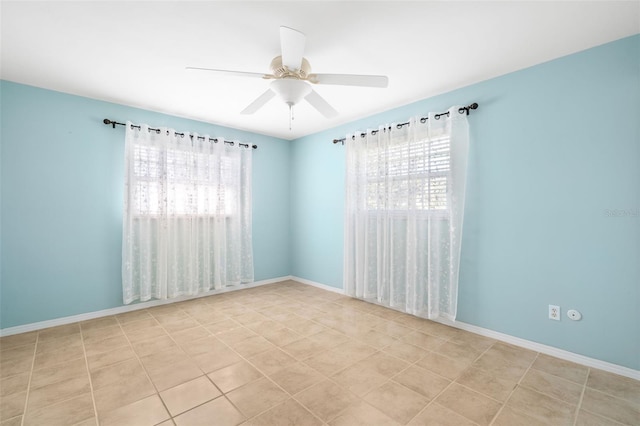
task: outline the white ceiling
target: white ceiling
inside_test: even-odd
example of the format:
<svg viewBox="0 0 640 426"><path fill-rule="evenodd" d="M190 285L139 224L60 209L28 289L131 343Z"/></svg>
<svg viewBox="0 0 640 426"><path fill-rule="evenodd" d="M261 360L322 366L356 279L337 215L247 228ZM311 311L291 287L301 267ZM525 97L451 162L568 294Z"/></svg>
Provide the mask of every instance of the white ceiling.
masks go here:
<svg viewBox="0 0 640 426"><path fill-rule="evenodd" d="M640 1L632 1L446 2L328 2L324 1L254 2L191 2L1 1L1 75L2 79L289 139L293 139L373 114L640 32ZM293 130L288 130L288 109L277 97L252 116L240 115L240 111L268 88L269 80L214 76L206 73L186 72L185 65L268 73L271 59L280 54L279 27L283 24L307 34L305 55L315 73L385 74L390 78L388 89L316 85L315 90L340 112L337 118L326 119L304 102L296 106ZM122 121L128 117L110 117Z"/></svg>

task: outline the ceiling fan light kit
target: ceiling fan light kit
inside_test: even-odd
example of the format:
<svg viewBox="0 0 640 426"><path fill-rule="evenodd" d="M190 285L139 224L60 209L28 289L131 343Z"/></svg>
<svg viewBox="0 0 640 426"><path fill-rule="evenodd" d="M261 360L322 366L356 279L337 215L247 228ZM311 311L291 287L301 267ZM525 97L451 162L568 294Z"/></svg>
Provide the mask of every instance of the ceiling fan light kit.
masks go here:
<svg viewBox="0 0 640 426"><path fill-rule="evenodd" d="M307 59L303 57L306 38L303 33L285 26L280 26L281 55L274 58L271 63L272 74L191 67L187 67L188 70L199 70L212 72L222 75L250 77L273 80L268 89L241 112L241 114L253 114L261 108L277 94L289 107L289 130L293 119L293 106L297 104L304 99L324 116L328 118L335 117L339 113L312 88L310 84L321 84L368 87L384 88L388 86L388 77L380 75L328 74L310 74L311 67Z"/></svg>

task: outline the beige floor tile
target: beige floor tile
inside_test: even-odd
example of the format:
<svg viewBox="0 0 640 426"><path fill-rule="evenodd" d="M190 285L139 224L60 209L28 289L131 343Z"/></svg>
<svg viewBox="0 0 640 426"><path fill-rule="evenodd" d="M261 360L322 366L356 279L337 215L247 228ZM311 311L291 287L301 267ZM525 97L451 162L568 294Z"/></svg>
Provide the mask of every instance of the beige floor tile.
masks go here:
<svg viewBox="0 0 640 426"><path fill-rule="evenodd" d="M397 375L392 380L420 394L430 400L434 398L450 384L450 381L423 368L415 366L411 366Z"/></svg>
<svg viewBox="0 0 640 426"><path fill-rule="evenodd" d="M91 356L86 356L90 371L94 371L98 369L124 361L135 358L136 354L130 346L113 349L111 351Z"/></svg>
<svg viewBox="0 0 640 426"><path fill-rule="evenodd" d="M177 332L182 331L196 327L200 325L198 322L185 314L185 318L172 319L167 321L163 321L160 317L158 320L163 328L169 333L172 334Z"/></svg>
<svg viewBox="0 0 640 426"><path fill-rule="evenodd" d="M32 371L32 374L30 388L32 390L64 380L79 377L87 377L87 372L86 361L82 357L74 360L51 367Z"/></svg>
<svg viewBox="0 0 640 426"><path fill-rule="evenodd" d="M482 353L482 351L479 351L467 345L462 345L453 343L449 341L447 341L436 348L434 351L435 352L448 357L456 360L460 362L469 364L475 361Z"/></svg>
<svg viewBox="0 0 640 426"><path fill-rule="evenodd" d="M449 379L452 380L456 379L469 365L469 363L446 357L446 356L431 352L415 363L416 365L429 370Z"/></svg>
<svg viewBox="0 0 640 426"><path fill-rule="evenodd" d="M261 336L256 336L248 338L238 342L230 342L229 345L230 347L243 357L248 358L261 353L277 348L277 347Z"/></svg>
<svg viewBox="0 0 640 426"><path fill-rule="evenodd" d="M30 372L25 372L16 375L5 378L3 378L0 384L0 397L22 392L26 391L29 383Z"/></svg>
<svg viewBox="0 0 640 426"><path fill-rule="evenodd" d="M209 353L215 353L220 351L224 351L229 349L229 347L215 337L213 336L208 336L201 339L194 340L182 345L181 346L185 352L193 356Z"/></svg>
<svg viewBox="0 0 640 426"><path fill-rule="evenodd" d="M121 324L125 324L142 320L147 320L153 318L146 310L142 309L141 310L137 310L121 314L116 315L117 321Z"/></svg>
<svg viewBox="0 0 640 426"><path fill-rule="evenodd" d="M206 337L210 336L210 332L205 328L201 326L199 326L192 328L188 329L177 332L171 333L171 337L180 345L184 345L188 346L189 343Z"/></svg>
<svg viewBox="0 0 640 426"><path fill-rule="evenodd" d="M170 348L177 347L176 343L168 336L164 336L162 337L156 338L139 342L133 343L132 344L134 351L141 357L161 351L166 350Z"/></svg>
<svg viewBox="0 0 640 426"><path fill-rule="evenodd" d="M408 423L408 426L475 426L476 424L462 416L437 403L434 402L429 405ZM510 426L516 426L515 424Z"/></svg>
<svg viewBox="0 0 640 426"><path fill-rule="evenodd" d="M441 394L435 401L439 404L471 420L480 425L489 425L501 406L500 403L470 389L454 383Z"/></svg>
<svg viewBox="0 0 640 426"><path fill-rule="evenodd" d="M405 336L414 332L414 330L392 321L382 320L377 323L373 328L390 336L395 338L400 339Z"/></svg>
<svg viewBox="0 0 640 426"><path fill-rule="evenodd" d="M223 334L238 328L242 328L242 325L235 321L231 319L227 319L225 320L206 325L205 328L211 333L216 336Z"/></svg>
<svg viewBox="0 0 640 426"><path fill-rule="evenodd" d="M206 426L212 424L212 419L215 419L215 426L235 426L243 422L245 418L224 396L222 396L214 400L204 404L174 418L176 426Z"/></svg>
<svg viewBox="0 0 640 426"><path fill-rule="evenodd" d="M290 355L298 360L303 360L310 357L318 354L324 350L323 345L319 343L314 341L307 337L297 341L289 344L282 347L282 349Z"/></svg>
<svg viewBox="0 0 640 426"><path fill-rule="evenodd" d="M0 419L8 419L17 416L22 415L24 412L27 393L26 390L22 392L16 393L9 395L0 397Z"/></svg>
<svg viewBox="0 0 640 426"><path fill-rule="evenodd" d="M171 365L168 365L163 368L148 371L148 375L159 392L173 387L203 375L203 371L199 368L195 362L190 359L183 359Z"/></svg>
<svg viewBox="0 0 640 426"><path fill-rule="evenodd" d="M354 364L355 362L349 352L345 351L340 351L336 349L327 351L311 357L304 360L303 362L326 376L332 375L345 368Z"/></svg>
<svg viewBox="0 0 640 426"><path fill-rule="evenodd" d="M259 371L245 361L241 361L210 373L208 376L222 392L227 393L246 384L259 379L264 376Z"/></svg>
<svg viewBox="0 0 640 426"><path fill-rule="evenodd" d="M581 408L592 413L608 418L627 425L635 425L639 424L640 416L640 404L635 404L629 401L611 396L587 387L583 396Z"/></svg>
<svg viewBox="0 0 640 426"><path fill-rule="evenodd" d="M456 381L458 383L501 402L505 402L517 385L517 381L509 380L476 367L470 367L461 374Z"/></svg>
<svg viewBox="0 0 640 426"><path fill-rule="evenodd" d="M421 395L403 386L393 382L388 382L380 387L369 392L364 398L367 402L396 421L402 424L406 424L420 412L428 404L428 399Z"/></svg>
<svg viewBox="0 0 640 426"><path fill-rule="evenodd" d="M83 333L89 330L93 330L113 326L117 326L118 322L115 316L106 316L108 317L103 317L85 321L79 323Z"/></svg>
<svg viewBox="0 0 640 426"><path fill-rule="evenodd" d="M540 370L530 369L520 382L520 385L536 391L564 401L573 405L577 405L582 394L583 386L556 376L539 371Z"/></svg>
<svg viewBox="0 0 640 426"><path fill-rule="evenodd" d="M169 419L161 423L156 425L157 426L175 426L175 424L173 420L171 419Z"/></svg>
<svg viewBox="0 0 640 426"><path fill-rule="evenodd" d="M508 364L527 368L531 365L538 355L536 352L504 343L498 342L485 352L484 356L493 357L499 359Z"/></svg>
<svg viewBox="0 0 640 426"><path fill-rule="evenodd" d="M249 358L249 361L259 369L263 374L270 375L297 362L294 358L278 348L275 348L256 355Z"/></svg>
<svg viewBox="0 0 640 426"><path fill-rule="evenodd" d="M304 320L300 322L292 321L283 323L288 328L301 335L305 337L327 330L327 328L315 322L308 320Z"/></svg>
<svg viewBox="0 0 640 426"><path fill-rule="evenodd" d="M128 335L133 332L141 330L150 328L159 327L158 321L150 315L149 315L134 321L121 323L121 326L125 333Z"/></svg>
<svg viewBox="0 0 640 426"><path fill-rule="evenodd" d="M584 410L579 410L575 426L620 426L620 423L614 421L597 415Z"/></svg>
<svg viewBox="0 0 640 426"><path fill-rule="evenodd" d="M34 390L30 390L27 411L36 411L48 406L58 403L64 400L91 393L88 375L84 376L67 379L50 384Z"/></svg>
<svg viewBox="0 0 640 426"><path fill-rule="evenodd" d="M135 375L144 375L144 370L138 359L131 359L119 363L110 365L101 369L96 370L91 373L92 383L93 389L99 389L102 387L115 383L121 382Z"/></svg>
<svg viewBox="0 0 640 426"><path fill-rule="evenodd" d="M72 323L74 324L69 324L40 330L38 333L38 337L39 341L45 341L45 340L58 338L80 333L80 327L78 323Z"/></svg>
<svg viewBox="0 0 640 426"><path fill-rule="evenodd" d="M365 332L359 333L354 337L362 342L366 344L374 347L378 349L381 349L392 344L397 341L397 339L388 335L373 329L371 329Z"/></svg>
<svg viewBox="0 0 640 426"><path fill-rule="evenodd" d="M140 360L144 366L147 372L152 371L165 369L165 368L185 359L189 359L189 357L181 348L173 347L173 348L148 355L140 358Z"/></svg>
<svg viewBox="0 0 640 426"><path fill-rule="evenodd" d="M246 324L245 327L258 334L266 337L266 333L273 332L287 328L284 325L278 322L268 319L260 322L250 324Z"/></svg>
<svg viewBox="0 0 640 426"><path fill-rule="evenodd" d="M338 385L329 380L325 380L297 394L296 399L314 414L322 420L328 422L334 418L350 405L358 400L356 396Z"/></svg>
<svg viewBox="0 0 640 426"><path fill-rule="evenodd" d="M486 353L472 364L472 367L485 371L498 378L513 382L518 382L527 371L527 367L506 362L499 356L494 353Z"/></svg>
<svg viewBox="0 0 640 426"><path fill-rule="evenodd" d="M205 375L198 378L181 384L161 392L160 395L172 416L176 416L188 410L218 397L221 393Z"/></svg>
<svg viewBox="0 0 640 426"><path fill-rule="evenodd" d="M339 414L336 418L329 422L329 425L334 426L400 426L400 424L364 401L358 401L350 406Z"/></svg>
<svg viewBox="0 0 640 426"><path fill-rule="evenodd" d="M324 376L305 364L301 363L296 363L282 368L270 376L272 380L286 391L292 395L297 393L323 380Z"/></svg>
<svg viewBox="0 0 640 426"><path fill-rule="evenodd" d="M95 413L91 394L87 392L77 397L50 406L40 410L28 410L25 415L24 426L31 425L64 426L73 425L91 419L95 418Z"/></svg>
<svg viewBox="0 0 640 426"><path fill-rule="evenodd" d="M167 336L167 332L160 325L156 325L152 327L143 328L126 332L127 337L132 344L138 343Z"/></svg>
<svg viewBox="0 0 640 426"><path fill-rule="evenodd" d="M410 363L413 363L417 361L427 355L428 351L421 348L405 342L400 341L391 344L383 349L383 353L384 352L398 358Z"/></svg>
<svg viewBox="0 0 640 426"><path fill-rule="evenodd" d="M38 334L37 330L32 332L24 333L8 336L0 337L0 351L11 349L17 347L31 344L35 344Z"/></svg>
<svg viewBox="0 0 640 426"><path fill-rule="evenodd" d="M323 424L321 421L293 399L290 399L272 408L247 422L247 425L256 426L269 426L280 425L303 426L319 426Z"/></svg>
<svg viewBox="0 0 640 426"><path fill-rule="evenodd" d="M257 336L257 334L250 330L244 327L240 326L235 328L216 334L216 337L225 343L230 345L241 341L245 339ZM211 331L211 327L207 328Z"/></svg>
<svg viewBox="0 0 640 426"><path fill-rule="evenodd" d="M401 341L417 346L428 351L432 351L443 345L447 340L418 331L414 331L402 337Z"/></svg>
<svg viewBox="0 0 640 426"><path fill-rule="evenodd" d="M280 347L294 342L303 338L301 335L287 328L282 328L278 329L265 330L261 332L261 335L273 344Z"/></svg>
<svg viewBox="0 0 640 426"><path fill-rule="evenodd" d="M360 397L362 397L372 390L377 388L388 381L389 376L385 376L359 363L358 363L346 368L331 376L331 379L349 391Z"/></svg>
<svg viewBox="0 0 640 426"><path fill-rule="evenodd" d="M123 334L117 336L98 341L93 341L85 342L85 350L87 356L91 356L111 351L115 348L122 347L129 347L129 340Z"/></svg>
<svg viewBox="0 0 640 426"><path fill-rule="evenodd" d="M0 417L0 425L3 426L22 426L22 421L23 417L21 416L15 416L17 417L9 418L5 419L4 417Z"/></svg>
<svg viewBox="0 0 640 426"><path fill-rule="evenodd" d="M324 349L331 349L341 344L348 342L350 338L341 333L331 330L325 330L307 337L310 339L318 343L324 347Z"/></svg>
<svg viewBox="0 0 640 426"><path fill-rule="evenodd" d="M36 369L46 368L65 363L72 359L83 358L84 356L82 345L74 346L59 348L61 349L36 354L33 368Z"/></svg>
<svg viewBox="0 0 640 426"><path fill-rule="evenodd" d="M36 350L36 354L47 352L51 352L65 348L69 348L74 347L77 349L82 350L82 336L79 334L74 334L62 337L54 339L45 340L38 343Z"/></svg>
<svg viewBox="0 0 640 426"><path fill-rule="evenodd" d="M469 332L461 330L457 330L457 331L449 340L450 342L463 345L467 345L478 351L485 351L498 341L496 340Z"/></svg>
<svg viewBox="0 0 640 426"><path fill-rule="evenodd" d="M156 425L170 417L158 395L153 395L127 405L105 413L100 416L100 426L120 426L124 425L147 426L151 426Z"/></svg>
<svg viewBox="0 0 640 426"><path fill-rule="evenodd" d="M386 377L390 377L409 367L408 363L399 359L381 352L378 352L363 360L358 362L357 364L376 372Z"/></svg>
<svg viewBox="0 0 640 426"><path fill-rule="evenodd" d="M288 395L272 382L266 378L262 378L230 392L226 394L229 400L247 417L252 417L271 408L287 399Z"/></svg>
<svg viewBox="0 0 640 426"><path fill-rule="evenodd" d="M497 416L492 424L494 426L516 426L520 425L525 426L552 426L554 425L513 409L508 406L504 406Z"/></svg>
<svg viewBox="0 0 640 426"><path fill-rule="evenodd" d="M193 359L201 370L202 370L206 373L209 373L232 364L239 362L243 360L240 356L230 349L223 349L225 350L220 350L214 353L205 353L193 356Z"/></svg>
<svg viewBox="0 0 640 426"><path fill-rule="evenodd" d="M107 385L99 389L94 389L94 398L99 417L103 415L107 412L132 403L156 393L155 389L145 374L137 374L122 381Z"/></svg>
<svg viewBox="0 0 640 426"><path fill-rule="evenodd" d="M618 375L600 370L595 369L591 369L589 375L587 382L587 387L594 389L599 391L634 403L640 405L640 381Z"/></svg>
<svg viewBox="0 0 640 426"><path fill-rule="evenodd" d="M588 376L589 368L584 366L543 354L539 354L532 366L532 368L566 379L579 384L584 384Z"/></svg>
<svg viewBox="0 0 640 426"><path fill-rule="evenodd" d="M235 321L239 322L240 324L247 325L245 324L259 323L268 320L268 318L256 312L245 312L245 313L233 317Z"/></svg>
<svg viewBox="0 0 640 426"><path fill-rule="evenodd" d="M507 402L507 406L536 419L540 421L545 421L557 426L566 425L572 425L576 408L575 406L524 387L518 386Z"/></svg>
<svg viewBox="0 0 640 426"><path fill-rule="evenodd" d="M16 375L21 373L30 371L32 367L33 363L34 356L32 355L23 357L9 358L0 357L0 378L2 378ZM3 357L5 352L9 352L14 349L10 349L3 352Z"/></svg>
<svg viewBox="0 0 640 426"><path fill-rule="evenodd" d="M82 331L82 338L85 343L99 341L120 336L124 336L124 333L119 325L92 329Z"/></svg>
<svg viewBox="0 0 640 426"><path fill-rule="evenodd" d="M460 415L437 403L432 402L406 425L411 426L477 426L472 421Z"/></svg>

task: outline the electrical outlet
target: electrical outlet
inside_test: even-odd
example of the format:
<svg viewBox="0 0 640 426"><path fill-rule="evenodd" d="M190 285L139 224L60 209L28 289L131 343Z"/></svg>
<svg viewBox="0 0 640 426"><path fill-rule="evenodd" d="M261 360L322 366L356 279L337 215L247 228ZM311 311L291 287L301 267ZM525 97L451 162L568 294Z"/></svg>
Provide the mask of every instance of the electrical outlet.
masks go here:
<svg viewBox="0 0 640 426"><path fill-rule="evenodd" d="M549 319L560 321L560 307L555 305L549 305Z"/></svg>

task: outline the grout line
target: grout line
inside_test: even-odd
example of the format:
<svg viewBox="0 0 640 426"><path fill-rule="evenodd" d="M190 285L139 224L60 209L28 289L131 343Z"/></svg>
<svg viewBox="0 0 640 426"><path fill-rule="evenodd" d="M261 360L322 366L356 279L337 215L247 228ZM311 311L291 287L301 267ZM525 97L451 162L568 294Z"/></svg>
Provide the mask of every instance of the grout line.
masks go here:
<svg viewBox="0 0 640 426"><path fill-rule="evenodd" d="M533 359L528 367L517 382L513 389L503 403L498 411L491 420L490 425L493 425L494 421L495 421L506 406L508 402L519 386L524 378L529 372L537 359L540 355L540 353L536 353L536 357Z"/></svg>
<svg viewBox="0 0 640 426"><path fill-rule="evenodd" d="M25 398L23 409L21 422L21 426L24 426L25 421L26 417L31 389L31 385L37 352L38 345L40 338L40 332L38 331L36 336L36 340L34 346L33 355L33 359L31 365L26 393Z"/></svg>
<svg viewBox="0 0 640 426"><path fill-rule="evenodd" d="M85 366L87 373L89 381L91 397L94 410L94 417L98 426L99 426L100 422L98 416L97 406L96 404L93 385L91 375L91 373L88 362L88 358L85 343L84 335L82 326L79 324L80 331L80 335L83 351ZM118 323L117 318L115 323Z"/></svg>
<svg viewBox="0 0 640 426"><path fill-rule="evenodd" d="M591 370L591 368L588 368L587 375L585 380L583 386L576 408L574 416L574 420L573 425L575 426L577 423L578 416L580 411L584 395L585 394L588 380Z"/></svg>

